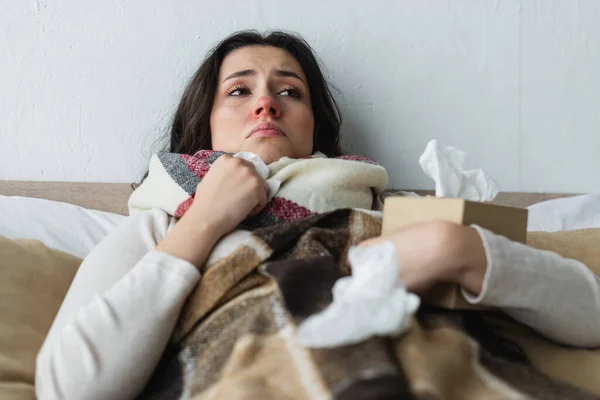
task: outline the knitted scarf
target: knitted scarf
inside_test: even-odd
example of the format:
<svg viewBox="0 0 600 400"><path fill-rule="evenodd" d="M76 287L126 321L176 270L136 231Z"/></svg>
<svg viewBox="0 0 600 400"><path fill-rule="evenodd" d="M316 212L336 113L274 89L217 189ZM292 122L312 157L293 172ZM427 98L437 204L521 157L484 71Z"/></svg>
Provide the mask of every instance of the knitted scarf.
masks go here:
<svg viewBox="0 0 600 400"><path fill-rule="evenodd" d="M295 159L285 157L269 165L269 178L280 182L279 190L267 205L259 214L247 218L241 225L245 228L255 228L271 226L283 222L290 222L337 209L348 208L371 209L374 195L379 194L385 189L388 181L387 171L381 166L366 157L347 155L331 158L317 152L311 158ZM226 153L208 150L202 150L193 155L189 155L164 152L153 155L150 160L149 173L145 181L134 191L128 202L130 215L152 208L159 208L171 215L178 218L182 217L192 204L197 186L208 172L216 159Z"/></svg>

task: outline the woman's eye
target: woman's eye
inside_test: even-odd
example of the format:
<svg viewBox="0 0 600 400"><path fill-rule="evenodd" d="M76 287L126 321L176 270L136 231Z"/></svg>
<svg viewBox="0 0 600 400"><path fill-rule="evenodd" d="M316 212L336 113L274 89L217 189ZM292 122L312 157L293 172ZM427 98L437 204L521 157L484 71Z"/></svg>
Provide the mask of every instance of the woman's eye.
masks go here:
<svg viewBox="0 0 600 400"><path fill-rule="evenodd" d="M243 87L239 87L235 88L235 87L228 91L228 95L231 96L240 96L246 94L248 94L248 89Z"/></svg>
<svg viewBox="0 0 600 400"><path fill-rule="evenodd" d="M278 93L281 95L293 97L297 98L301 98L302 97L300 92L297 89L293 88L287 88Z"/></svg>

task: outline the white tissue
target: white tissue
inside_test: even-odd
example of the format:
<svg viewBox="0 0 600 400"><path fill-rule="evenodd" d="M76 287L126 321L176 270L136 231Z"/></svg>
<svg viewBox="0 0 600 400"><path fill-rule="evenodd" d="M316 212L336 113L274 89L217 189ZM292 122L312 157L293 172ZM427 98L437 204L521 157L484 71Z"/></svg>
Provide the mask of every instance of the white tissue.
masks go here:
<svg viewBox="0 0 600 400"><path fill-rule="evenodd" d="M386 336L398 336L410 327L411 317L419 307L420 301L419 297L406 291L399 279L399 263L393 243L388 241L368 247L354 247L349 250L348 255L353 274L339 279L333 286L333 301L325 310L308 318L298 326L298 338L302 345L315 348L332 347L356 343L375 335Z"/></svg>
<svg viewBox="0 0 600 400"><path fill-rule="evenodd" d="M270 201L276 194L280 187L281 183L280 181L272 179L268 179L269 173L269 169L265 162L257 155L251 152L240 152L233 155L235 157L243 159L249 161L253 163L258 174L264 179L265 179L269 189L268 201Z"/></svg>
<svg viewBox="0 0 600 400"><path fill-rule="evenodd" d="M500 190L499 185L488 175L482 169L474 170L463 170L465 155L463 151L454 147L441 145L436 140L432 140L428 144L424 152L418 160L424 172L436 182L436 197L446 197L461 198L474 201L490 201L494 199Z"/></svg>

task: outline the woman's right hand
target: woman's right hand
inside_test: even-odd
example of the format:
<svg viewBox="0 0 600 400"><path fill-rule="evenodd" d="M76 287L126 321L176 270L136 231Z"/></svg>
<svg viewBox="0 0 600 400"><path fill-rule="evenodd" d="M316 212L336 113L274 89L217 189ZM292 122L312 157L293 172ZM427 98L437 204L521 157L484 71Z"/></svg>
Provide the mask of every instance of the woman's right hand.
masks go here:
<svg viewBox="0 0 600 400"><path fill-rule="evenodd" d="M248 215L260 212L267 203L268 195L268 185L257 173L253 164L248 161L226 155L222 155L214 162L202 181L198 184L193 203L188 210L161 242L156 246L156 250L164 252L188 261L200 268L205 262L216 243L225 235L235 229Z"/></svg>
<svg viewBox="0 0 600 400"><path fill-rule="evenodd" d="M199 223L208 225L222 236L234 230L244 219L261 211L267 205L269 188L265 180L259 176L253 164L245 160L227 155L222 155L214 162L202 181L198 184L193 203L188 212Z"/></svg>

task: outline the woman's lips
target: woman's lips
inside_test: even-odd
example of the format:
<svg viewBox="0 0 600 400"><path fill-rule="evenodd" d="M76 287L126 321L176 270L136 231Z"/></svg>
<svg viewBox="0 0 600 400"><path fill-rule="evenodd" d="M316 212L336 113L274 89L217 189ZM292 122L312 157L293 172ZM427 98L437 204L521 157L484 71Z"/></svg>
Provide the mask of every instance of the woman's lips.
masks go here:
<svg viewBox="0 0 600 400"><path fill-rule="evenodd" d="M281 131L274 129L260 129L255 131L249 136L252 137L268 137L285 136Z"/></svg>
<svg viewBox="0 0 600 400"><path fill-rule="evenodd" d="M276 137L281 136L286 137L285 133L276 125L272 123L268 122L263 122L255 127L250 133L247 138L255 136L258 137Z"/></svg>

